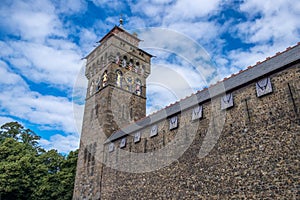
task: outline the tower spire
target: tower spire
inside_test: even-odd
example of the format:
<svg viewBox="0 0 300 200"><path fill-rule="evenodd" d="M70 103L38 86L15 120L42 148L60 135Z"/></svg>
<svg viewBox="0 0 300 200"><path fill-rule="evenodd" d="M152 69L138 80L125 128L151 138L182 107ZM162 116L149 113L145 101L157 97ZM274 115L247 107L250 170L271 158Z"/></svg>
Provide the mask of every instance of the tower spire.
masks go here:
<svg viewBox="0 0 300 200"><path fill-rule="evenodd" d="M122 14L120 14L119 24L120 22L119 27L123 28L123 23Z"/></svg>

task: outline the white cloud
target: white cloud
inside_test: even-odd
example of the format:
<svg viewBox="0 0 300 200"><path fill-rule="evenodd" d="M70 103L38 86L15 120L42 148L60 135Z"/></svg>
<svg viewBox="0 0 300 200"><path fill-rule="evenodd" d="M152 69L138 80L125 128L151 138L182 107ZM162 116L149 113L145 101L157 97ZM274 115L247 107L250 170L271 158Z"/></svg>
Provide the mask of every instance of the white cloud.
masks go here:
<svg viewBox="0 0 300 200"><path fill-rule="evenodd" d="M152 61L153 63L151 67L152 69L151 73L147 81L147 114L162 108L175 101L185 97L198 90L203 88L205 86L210 85L211 81L215 81L217 75L217 70L212 64L209 56L205 50L194 40L180 32L169 29L157 28L151 28L147 29L143 29L139 30L139 36L143 41L141 45L141 48L156 56ZM185 28L184 24L181 25Z"/></svg>
<svg viewBox="0 0 300 200"><path fill-rule="evenodd" d="M0 17L3 18L2 23L4 23L5 27L9 29L11 33L21 37L23 39L28 40L43 41L47 36L54 35L61 36L65 36L65 34L62 30L62 25L55 13L55 8L51 2L46 0L36 1L31 0L29 1L14 1L9 5L3 6L0 10Z"/></svg>
<svg viewBox="0 0 300 200"><path fill-rule="evenodd" d="M5 42L0 40L0 46L1 50L0 54L2 59L4 58L2 57L7 57L15 53L13 48L10 46Z"/></svg>
<svg viewBox="0 0 300 200"><path fill-rule="evenodd" d="M45 0L37 1L31 0L29 1L14 1L10 4L5 4L0 10L0 17L3 17L0 25L8 27L8 32L12 33L17 36L21 36L19 40L13 40L13 39L0 42L1 49L3 49L0 54L5 61L21 72L23 76L30 80L38 83L42 82L52 85L56 85L61 88L72 87L74 82L74 78L79 71L82 62L80 60L82 57L81 49L66 37L70 31L64 28L56 12L55 7L50 1ZM77 1L68 8L74 11L79 11L82 6L82 1Z"/></svg>
<svg viewBox="0 0 300 200"><path fill-rule="evenodd" d="M87 2L84 0L66 0L62 1L58 1L57 3L58 3L57 7L58 7L60 13L69 14L79 13L82 12L86 11L87 6Z"/></svg>
<svg viewBox="0 0 300 200"><path fill-rule="evenodd" d="M186 20L192 20L198 17L204 17L211 14L218 9L220 1L221 0L197 0L199 1L191 0L178 0L175 5L168 8L167 13L165 20L169 22L174 22Z"/></svg>
<svg viewBox="0 0 300 200"><path fill-rule="evenodd" d="M150 28L148 29L142 29L137 33L139 33L139 37L143 39L143 41L141 44L141 48L151 49L158 50L162 50L168 52L174 53L174 54L183 58L194 64L195 64L201 60L209 60L209 56L203 47L197 42L186 35L182 34L182 32L177 32L176 30L160 28Z"/></svg>
<svg viewBox="0 0 300 200"><path fill-rule="evenodd" d="M166 85L162 85L158 83L153 83L149 82L149 83L147 86L147 93L150 98L147 98L147 115L148 115L156 111L160 110L168 105L173 102L174 102L179 99L177 95L175 94L173 89L170 88Z"/></svg>
<svg viewBox="0 0 300 200"><path fill-rule="evenodd" d="M151 3L158 4L168 4L173 2L173 0L151 0Z"/></svg>
<svg viewBox="0 0 300 200"><path fill-rule="evenodd" d="M77 150L75 149L79 148L79 139L80 139L78 135L69 135L65 136L58 134L54 134L56 135L51 136L49 140L43 139L40 140L39 143L41 146L47 150L53 149L57 149L60 153L67 153L71 151L72 150Z"/></svg>
<svg viewBox="0 0 300 200"><path fill-rule="evenodd" d="M183 61L183 63L173 64L168 63L160 64L153 64L151 73L147 80L147 114L151 113L155 111L159 110L172 103L186 97L207 85L205 78L202 73L197 70L187 63Z"/></svg>
<svg viewBox="0 0 300 200"><path fill-rule="evenodd" d="M124 7L124 3L122 1L108 0L92 0L92 1L96 6L103 7L107 7L111 9L120 10Z"/></svg>
<svg viewBox="0 0 300 200"><path fill-rule="evenodd" d="M97 36L95 31L91 29L92 30L87 30L89 29L82 28L80 31L79 35L80 41L79 39L79 43L81 47L84 51L86 55L92 51L95 46L97 41L98 42L100 40L99 36ZM103 27L104 26L100 27L103 28ZM97 26L98 28L98 25Z"/></svg>
<svg viewBox="0 0 300 200"><path fill-rule="evenodd" d="M143 1L139 1L139 3L135 4L133 4L132 9L134 12L138 12L143 13L143 14L148 16L149 17L154 17L162 13L163 10L164 12L164 8L165 7L151 4L147 4L149 5L147 6L146 7Z"/></svg>
<svg viewBox="0 0 300 200"><path fill-rule="evenodd" d="M264 45L257 45L251 48L247 51L241 49L237 50L233 50L229 52L228 57L231 63L232 67L235 67L245 69L246 67L251 65L251 66L255 65L258 61L263 61L268 57L274 56L278 51L278 49L282 51L283 50L287 47L283 44L276 44L272 45L266 44L262 44Z"/></svg>
<svg viewBox="0 0 300 200"><path fill-rule="evenodd" d="M212 46L216 46L221 43L222 40L219 38L222 31L222 27L213 21L204 21L192 22L184 21L186 22L181 22L169 24L167 27L172 30L177 31L180 33L187 35L190 39L191 40L197 41L198 45Z"/></svg>
<svg viewBox="0 0 300 200"><path fill-rule="evenodd" d="M0 97L0 122L14 121L12 118L6 116L13 116L22 122L24 120L35 125L36 129L43 130L47 130L63 132L67 134L74 134L67 136L54 136L48 141L48 145L58 149L60 152L67 152L71 149L78 148L78 143L79 139L76 135L77 129L74 118L79 122L82 117L82 112L73 117L73 107L82 109L82 105L73 104L67 97L62 97L44 94L47 88L40 88L43 94L36 91L32 91L31 88L22 77L37 83L45 83L56 89L71 91L78 73L83 63L81 49L75 44L67 38L69 30L64 28L62 23L59 18L58 13L66 13L70 14L84 10L85 2L81 1L71 1L71 5L62 7L62 4L55 5L50 1L45 0L37 1L30 0L28 1L13 1L10 3L4 3L0 10L0 16L2 19L0 23L1 28L10 34L12 34L19 40L13 38L4 41L0 41L1 52L0 71L0 86L1 90Z"/></svg>
<svg viewBox="0 0 300 200"><path fill-rule="evenodd" d="M82 131L77 127L82 123L83 105L79 105L70 101L66 98L47 95L42 95L38 92L30 91L26 82L17 74L9 70L8 65L4 62L0 60L0 77L1 75L0 84L1 91L0 96L0 125L11 121L15 121L13 118L5 116L13 116L19 119L28 121L32 124L36 125L37 129L44 130L50 130L54 131L59 130L72 135L64 137L64 140L57 140L58 136L54 137L48 141L48 148L56 148L61 152L66 152L78 148L79 135L77 131ZM46 141L43 138L42 141Z"/></svg>
<svg viewBox="0 0 300 200"><path fill-rule="evenodd" d="M71 45L69 42L62 40L55 42L60 43L61 46L57 45L55 48L48 45L20 41L12 42L6 42L15 53L4 58L6 59L17 68L22 72L22 74L31 80L37 82L41 82L48 83L52 85L62 85L67 86L70 88L73 86L76 75L79 73L79 70L82 65L82 61L80 59L80 53L76 50L74 50L74 45ZM68 49L63 49L66 45ZM54 42L52 39L52 45Z"/></svg>
<svg viewBox="0 0 300 200"><path fill-rule="evenodd" d="M69 133L73 133L77 132L75 126L73 114L73 103L64 97L59 97L47 95L42 95L38 92L30 91L28 86L26 82L17 74L13 72L8 71L7 65L1 60L0 76L6 78L1 78L0 85L1 90L0 97L0 114L3 115L15 116L19 118L28 120L32 123L37 124L41 126L47 127L53 130L59 129Z"/></svg>
<svg viewBox="0 0 300 200"><path fill-rule="evenodd" d="M149 25L147 21L146 21L142 18L140 17L134 16L129 18L131 19L127 22L129 23L125 25L129 27L134 27L134 29L142 28L146 28Z"/></svg>
<svg viewBox="0 0 300 200"><path fill-rule="evenodd" d="M8 71L8 65L4 62L1 59L0 61L0 78L1 76L0 82L0 86L8 87L10 85L14 85L16 84L24 86L28 87L27 86L26 84L21 77L14 73ZM4 91L4 88L3 89Z"/></svg>
<svg viewBox="0 0 300 200"><path fill-rule="evenodd" d="M1 108L2 112L4 111L10 115L19 117L20 118L28 120L33 123L43 125L48 127L54 130L58 128L66 132L76 132L74 124L74 120L72 116L73 110L72 103L67 100L66 98L50 96L44 96L38 93L34 92L27 91L23 88L19 87L15 87L15 88L8 91L3 91L0 95Z"/></svg>
<svg viewBox="0 0 300 200"><path fill-rule="evenodd" d="M6 117L0 116L0 126L4 125L6 123L15 121L17 121L9 117Z"/></svg>
<svg viewBox="0 0 300 200"><path fill-rule="evenodd" d="M253 0L249 0L242 3L240 7L241 11L247 14L250 19L238 25L237 28L241 38L250 43L276 43L288 45L295 44L300 36L300 21L298 20L300 13L299 9L300 7L300 1L284 0L273 1L269 0L263 1ZM253 17L259 15L262 17L253 19Z"/></svg>
<svg viewBox="0 0 300 200"><path fill-rule="evenodd" d="M240 49L231 50L228 54L228 62L231 66L229 71L240 68L245 68L250 65L254 65L259 61L263 61L267 57L273 56L279 51L283 51L286 47L294 45L298 42L300 35L300 22L298 18L300 11L296 8L300 8L300 2L289 0L282 0L274 1L268 0L264 1L252 0L244 1L240 6L240 10L247 15L248 19L247 20L236 25L237 36L243 41L247 43L253 44L253 46L247 49L240 48Z"/></svg>

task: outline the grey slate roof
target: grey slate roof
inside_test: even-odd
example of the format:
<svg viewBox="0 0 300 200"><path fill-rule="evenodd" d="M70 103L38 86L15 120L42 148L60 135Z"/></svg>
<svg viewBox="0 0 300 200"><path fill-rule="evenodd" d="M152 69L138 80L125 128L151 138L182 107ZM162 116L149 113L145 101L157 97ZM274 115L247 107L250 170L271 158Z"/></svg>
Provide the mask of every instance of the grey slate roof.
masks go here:
<svg viewBox="0 0 300 200"><path fill-rule="evenodd" d="M244 86L249 83L276 72L281 70L287 67L292 64L300 61L300 42L297 45L291 48L287 48L287 50L281 53L277 53L274 57L270 58L261 63L257 63L254 67L248 67L248 70L241 71L237 74L230 77L214 85L200 91L192 95L161 110L121 129L112 134L107 140L106 143L114 141L131 133L135 132L144 127L148 126L175 114L192 107L198 104L200 104L225 93L236 89Z"/></svg>

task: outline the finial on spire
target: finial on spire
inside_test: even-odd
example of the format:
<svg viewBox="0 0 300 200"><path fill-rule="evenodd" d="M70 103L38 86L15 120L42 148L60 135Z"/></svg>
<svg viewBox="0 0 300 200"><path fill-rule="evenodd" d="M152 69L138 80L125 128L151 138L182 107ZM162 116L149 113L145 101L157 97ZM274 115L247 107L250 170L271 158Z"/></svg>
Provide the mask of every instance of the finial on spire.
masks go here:
<svg viewBox="0 0 300 200"><path fill-rule="evenodd" d="M120 16L119 23L120 23L119 27L123 27L123 23L122 14L120 14Z"/></svg>

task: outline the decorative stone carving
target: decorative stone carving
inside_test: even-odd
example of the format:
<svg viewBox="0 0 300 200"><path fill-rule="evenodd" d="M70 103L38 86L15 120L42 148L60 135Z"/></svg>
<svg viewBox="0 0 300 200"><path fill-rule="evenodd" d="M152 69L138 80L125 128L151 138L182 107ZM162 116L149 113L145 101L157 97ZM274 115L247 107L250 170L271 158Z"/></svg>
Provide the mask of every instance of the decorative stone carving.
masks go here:
<svg viewBox="0 0 300 200"><path fill-rule="evenodd" d="M117 70L116 73L116 84L118 87L122 87L122 72L119 70Z"/></svg>
<svg viewBox="0 0 300 200"><path fill-rule="evenodd" d="M269 77L267 78L266 78L259 80L256 84L256 89L257 97L260 97L270 93L273 92L271 81Z"/></svg>
<svg viewBox="0 0 300 200"><path fill-rule="evenodd" d="M233 107L234 103L233 105L233 97L232 93L228 93L230 94L227 94L221 97L221 108L222 110L227 109Z"/></svg>
<svg viewBox="0 0 300 200"><path fill-rule="evenodd" d="M122 138L121 142L120 143L120 148L124 148L126 145L126 138Z"/></svg>
<svg viewBox="0 0 300 200"><path fill-rule="evenodd" d="M157 125L153 125L151 128L150 133L150 137L153 137L157 135L158 133L158 129Z"/></svg>
<svg viewBox="0 0 300 200"><path fill-rule="evenodd" d="M178 116L174 116L170 118L169 121L169 130L170 130L174 129L178 127Z"/></svg>
<svg viewBox="0 0 300 200"><path fill-rule="evenodd" d="M114 150L114 143L110 143L109 148L109 152L113 152Z"/></svg>
<svg viewBox="0 0 300 200"><path fill-rule="evenodd" d="M192 114L192 120L201 119L202 118L203 106L201 105L196 106L194 109L193 107Z"/></svg>
<svg viewBox="0 0 300 200"><path fill-rule="evenodd" d="M107 71L105 71L102 77L102 87L105 87L107 85L108 79Z"/></svg>
<svg viewBox="0 0 300 200"><path fill-rule="evenodd" d="M119 55L116 55L115 59L115 63L119 65L120 63L120 59Z"/></svg>
<svg viewBox="0 0 300 200"><path fill-rule="evenodd" d="M133 62L134 61L130 60L129 65L129 67L128 67L131 72L133 69Z"/></svg>
<svg viewBox="0 0 300 200"><path fill-rule="evenodd" d="M134 143L136 143L140 141L141 139L141 132L136 132L134 136Z"/></svg>

